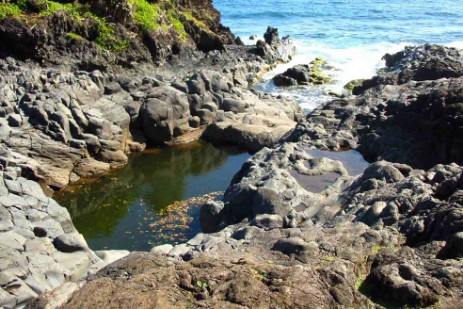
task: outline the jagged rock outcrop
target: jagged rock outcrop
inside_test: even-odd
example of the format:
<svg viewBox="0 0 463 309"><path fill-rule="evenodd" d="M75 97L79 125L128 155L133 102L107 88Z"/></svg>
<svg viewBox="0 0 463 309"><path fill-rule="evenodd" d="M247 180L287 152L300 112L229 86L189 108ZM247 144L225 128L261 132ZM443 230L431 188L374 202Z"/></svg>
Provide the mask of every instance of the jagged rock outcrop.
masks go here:
<svg viewBox="0 0 463 309"><path fill-rule="evenodd" d="M91 177L100 175L110 167L115 168L125 165L130 152L143 150L146 144L151 146L186 142L200 138L205 128L211 124L216 124L215 129L208 130L204 137L215 142L234 142L255 150L271 145L293 127L302 116L300 108L294 101L253 92L241 87L255 76L244 66L238 66L235 70L223 69L222 73L199 68L196 73L182 77L127 76L106 74L96 71L90 72L63 72L56 69L44 69L33 66L25 67L10 57L7 61L0 61L4 74L0 82L0 91L2 98L1 115L1 155L3 166L19 165L35 179L44 181L54 189L61 189L82 177ZM91 157L106 164L91 164ZM233 135L226 133L233 127Z"/></svg>
<svg viewBox="0 0 463 309"><path fill-rule="evenodd" d="M11 56L24 60L31 59L41 63L77 67L86 70L113 70L118 67L126 69L142 66L165 63L171 56L180 54L183 50L208 52L212 50L224 50L226 44L235 44L235 38L229 29L222 26L220 22L220 14L212 5L212 1L148 1L144 0L130 1L116 1L108 0L72 2L66 1L43 1L43 5L37 5L36 1L11 1L5 5L15 6L24 15L7 17L0 21L0 53L2 57ZM30 19L34 19L34 27L30 27Z"/></svg>
<svg viewBox="0 0 463 309"><path fill-rule="evenodd" d="M212 1L183 0L179 1L59 1L12 0L2 3L2 7L14 7L10 16L2 16L0 23L0 179L0 288L0 307L56 308L66 302L70 294L82 286L88 275L128 252L93 252L73 226L68 212L43 193L38 183L58 191L82 178L100 177L111 169L125 166L130 154L146 147L187 142L200 138L207 127L216 125L215 134L205 134L209 140L241 144L255 151L276 142L302 118L301 109L294 101L250 91L248 87L264 68L278 61L288 61L290 40L280 40L272 29L272 39L260 46L242 46L230 31L220 23L220 13L213 8ZM228 128L233 128L233 137L228 139Z"/></svg>
<svg viewBox="0 0 463 309"><path fill-rule="evenodd" d="M158 300L161 305L186 307L191 306L207 306L212 307L235 306L273 308L298 305L303 308L340 306L362 308L370 308L371 302L399 306L425 307L438 303L443 308L452 308L461 301L461 296L463 265L452 257L461 254L453 245L461 232L461 205L454 202L460 191L458 184L441 199L434 198L441 187L450 181L458 183L463 170L456 166L439 166L428 171L415 170L405 165L380 162L371 165L359 175L351 176L366 167L353 165L349 154L337 156L344 162L326 159L321 152L310 150L299 143L261 151L245 164L225 195L224 202L206 205L209 209L216 208L215 212L207 211L209 218L219 222L220 231L212 234L200 234L184 244L168 248L154 248L151 254L135 254L98 273L88 285L74 295L66 306L88 308L108 301L112 295L137 289L146 290L146 294L134 298L128 294L110 303L114 308L130 300L139 302L142 307ZM240 289L242 299L260 299L258 305L228 297L234 291L232 287ZM294 291L293 282L298 282L301 293L287 299L283 291ZM94 289L104 284L104 294L95 295ZM120 275L128 272L134 275L128 281ZM170 293L153 293L165 289ZM166 281L161 285L158 275Z"/></svg>
<svg viewBox="0 0 463 309"><path fill-rule="evenodd" d="M275 76L273 80L276 86L292 86L313 84L318 85L329 83L333 80L323 72L329 69L332 69L332 67L328 66L325 60L321 58L317 58L311 62L310 65L300 64L288 69L284 72Z"/></svg>
<svg viewBox="0 0 463 309"><path fill-rule="evenodd" d="M460 130L460 104L462 97L462 78L458 63L463 58L460 50L432 45L423 45L398 54L403 56L405 60L396 55L391 58L399 58L396 62L388 61L390 66L379 72L378 76L364 82L360 88L354 88L354 93L361 93L357 96L335 100L313 111L304 122L299 123L297 128L287 140L292 141L303 140L316 148L338 150L346 147L357 149L371 162L380 159L408 164L420 168L430 168L439 163L462 162ZM429 70L429 80L409 80L414 76L418 76L422 70ZM441 66L429 66L436 61L448 61L448 75L444 74ZM440 78L446 75L450 78Z"/></svg>

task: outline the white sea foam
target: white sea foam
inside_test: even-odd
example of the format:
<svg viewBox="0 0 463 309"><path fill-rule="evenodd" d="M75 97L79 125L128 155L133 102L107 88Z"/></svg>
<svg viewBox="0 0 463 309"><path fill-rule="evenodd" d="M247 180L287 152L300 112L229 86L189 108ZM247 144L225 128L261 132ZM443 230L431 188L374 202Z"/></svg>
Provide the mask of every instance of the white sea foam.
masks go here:
<svg viewBox="0 0 463 309"><path fill-rule="evenodd" d="M454 47L459 49L463 49L463 41L456 41L452 42L448 44L445 44L450 47Z"/></svg>
<svg viewBox="0 0 463 309"><path fill-rule="evenodd" d="M372 77L376 73L379 68L384 67L384 62L381 58L387 53L394 53L402 50L405 46L416 45L408 42L394 43L381 43L344 48L334 48L315 42L295 41L296 49L296 54L290 63L279 65L273 70L264 75L262 82L258 87L259 89L281 95L290 96L300 103L303 108L307 111L312 110L321 104L333 98L329 93L342 93L345 85L350 81L357 79L364 79ZM311 86L292 88L279 88L274 86L271 80L275 75L283 72L294 65L301 64L307 64L317 57L321 57L327 60L328 64L336 69L326 72L333 77L334 81L332 84L323 86ZM463 41L456 41L445 45L459 48L463 48Z"/></svg>

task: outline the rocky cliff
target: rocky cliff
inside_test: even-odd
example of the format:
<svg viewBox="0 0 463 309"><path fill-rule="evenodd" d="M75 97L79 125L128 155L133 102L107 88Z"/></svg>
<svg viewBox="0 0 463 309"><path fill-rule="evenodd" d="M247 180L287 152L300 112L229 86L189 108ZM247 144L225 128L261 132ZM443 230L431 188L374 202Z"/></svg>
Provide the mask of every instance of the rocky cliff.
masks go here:
<svg viewBox="0 0 463 309"><path fill-rule="evenodd" d="M0 5L0 53L2 57L9 56L23 60L29 59L47 65L53 64L88 70L113 70L119 67L125 70L151 64L164 64L169 58L197 51L224 50L226 44L235 44L235 36L220 23L220 13L213 8L212 1L170 1L126 0L120 1L106 0L58 1L40 0L12 0Z"/></svg>

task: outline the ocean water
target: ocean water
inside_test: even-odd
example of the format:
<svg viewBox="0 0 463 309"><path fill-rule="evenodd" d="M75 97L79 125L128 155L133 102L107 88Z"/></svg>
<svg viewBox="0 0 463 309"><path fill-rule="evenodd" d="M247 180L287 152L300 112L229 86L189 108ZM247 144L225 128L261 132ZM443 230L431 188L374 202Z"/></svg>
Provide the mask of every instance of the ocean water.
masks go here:
<svg viewBox="0 0 463 309"><path fill-rule="evenodd" d="M274 70L265 75L264 79L258 88L274 93L292 96L308 111L331 98L328 94L330 91L341 92L345 84L354 79L372 77L384 64L381 59L384 54L400 51L404 46L428 43L437 43L455 47L463 48L463 0L417 0L411 1L393 0L231 0L214 0L214 5L222 14L222 23L227 26L246 43L255 44L248 38L252 35L262 36L268 25L279 28L280 36L288 35L293 38L297 52L291 63L279 66ZM333 85L292 88L276 88L270 80L273 76L296 64L311 62L316 57L324 57L336 70L328 72L335 78Z"/></svg>

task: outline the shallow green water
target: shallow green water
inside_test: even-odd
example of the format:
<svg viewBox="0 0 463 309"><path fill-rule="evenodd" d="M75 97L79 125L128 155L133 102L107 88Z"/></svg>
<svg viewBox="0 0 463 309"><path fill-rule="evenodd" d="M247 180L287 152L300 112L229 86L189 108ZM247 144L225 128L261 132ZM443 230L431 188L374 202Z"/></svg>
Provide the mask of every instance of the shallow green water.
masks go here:
<svg viewBox="0 0 463 309"><path fill-rule="evenodd" d="M234 147L216 147L200 141L191 144L159 150L153 150L133 156L126 167L100 179L75 186L54 195L55 199L69 210L75 226L84 236L93 250L108 249L149 250L155 245L185 241L200 232L199 219L199 204L209 197L193 199L188 203L178 202L194 197L202 196L211 192L224 191L228 186L233 176L250 155Z"/></svg>

